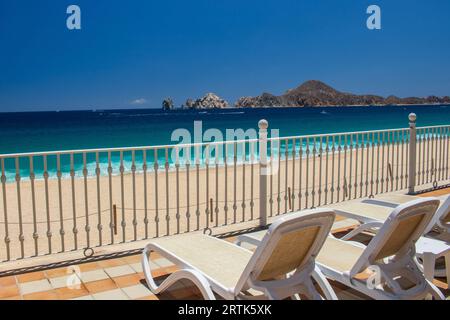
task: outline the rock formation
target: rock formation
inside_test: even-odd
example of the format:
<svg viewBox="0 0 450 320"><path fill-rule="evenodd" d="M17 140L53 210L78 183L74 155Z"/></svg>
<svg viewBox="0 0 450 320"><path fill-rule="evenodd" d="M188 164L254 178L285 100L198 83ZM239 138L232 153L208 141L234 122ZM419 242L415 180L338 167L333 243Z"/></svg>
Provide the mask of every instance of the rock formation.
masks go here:
<svg viewBox="0 0 450 320"><path fill-rule="evenodd" d="M172 110L174 107L173 100L171 98L167 98L162 102L162 106L163 110Z"/></svg>
<svg viewBox="0 0 450 320"><path fill-rule="evenodd" d="M209 109L222 108L226 108L229 106L228 102L222 99L216 95L212 93L208 93L203 97L199 99L198 99L192 104L192 108L197 109ZM187 101L186 104L187 106Z"/></svg>
<svg viewBox="0 0 450 320"><path fill-rule="evenodd" d="M239 107L269 107L280 106L292 107L315 106L341 106L364 105L397 105L420 104L446 104L450 103L450 99L448 96L440 98L435 96L424 98L411 97L405 98L399 98L394 96L390 96L386 98L375 95L357 95L338 91L322 82L315 80L311 80L306 82L294 89L289 90L284 94L280 96L276 96L269 93L265 93L256 97L244 97L239 99L234 106Z"/></svg>
<svg viewBox="0 0 450 320"><path fill-rule="evenodd" d="M194 100L189 98L189 99L186 100L185 104L185 108L188 109L193 109L194 107L194 102L195 104Z"/></svg>

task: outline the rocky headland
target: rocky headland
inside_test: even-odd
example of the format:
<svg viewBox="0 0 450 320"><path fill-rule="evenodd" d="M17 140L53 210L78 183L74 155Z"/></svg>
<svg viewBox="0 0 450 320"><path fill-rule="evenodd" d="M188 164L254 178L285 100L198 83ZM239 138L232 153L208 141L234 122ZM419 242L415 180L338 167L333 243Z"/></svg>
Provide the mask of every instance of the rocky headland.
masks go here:
<svg viewBox="0 0 450 320"><path fill-rule="evenodd" d="M227 108L229 107L229 103L225 100L213 93L207 93L206 95L201 98L195 100L191 99L187 99L183 107L189 109L220 109Z"/></svg>
<svg viewBox="0 0 450 320"><path fill-rule="evenodd" d="M264 93L259 96L253 97L243 97L238 100L235 105L237 107L292 107L318 106L360 106L383 105L409 105L432 104L450 104L450 96L441 97L431 96L424 98L413 97L401 98L392 95L386 98L381 96L368 94L366 95L358 95L339 91L320 81L314 80L306 81L306 82L294 89L289 90L285 93L278 96L268 93Z"/></svg>
<svg viewBox="0 0 450 320"><path fill-rule="evenodd" d="M435 96L421 97L410 97L402 98L391 95L387 97L372 94L360 95L339 91L320 81L316 80L310 80L305 82L296 88L287 91L281 95L276 95L269 93L264 93L258 96L252 97L251 96L239 98L233 106L237 108L279 107L304 107L327 106L376 106L399 105L419 105L442 104L450 104L450 96L439 97ZM182 106L183 109L221 109L230 107L230 103L213 93L209 93L198 99L188 99ZM166 110L173 110L173 101L169 98L163 101L163 108Z"/></svg>

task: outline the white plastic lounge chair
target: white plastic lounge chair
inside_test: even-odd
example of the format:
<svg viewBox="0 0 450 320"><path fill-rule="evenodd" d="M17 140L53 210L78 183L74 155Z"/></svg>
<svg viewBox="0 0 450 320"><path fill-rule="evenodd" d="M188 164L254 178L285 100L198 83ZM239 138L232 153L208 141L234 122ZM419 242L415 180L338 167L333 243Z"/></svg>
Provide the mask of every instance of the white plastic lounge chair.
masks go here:
<svg viewBox="0 0 450 320"><path fill-rule="evenodd" d="M371 231L375 231L381 227L394 209L390 206L384 206L366 201L362 202L356 201L350 201L326 206L335 210L337 214L361 221L361 225L343 237L342 240L349 240L364 232ZM441 277L447 277L447 282L450 283L450 245L448 241L422 236L416 243L416 252L420 268L422 269L427 279L431 281L435 275ZM439 221L442 221L442 217L447 216L450 209L450 196L447 196L441 203L439 208L434 215L427 227L425 228L424 235L427 235ZM445 258L445 268L436 268L436 260L441 257ZM415 201L425 198L414 197Z"/></svg>
<svg viewBox="0 0 450 320"><path fill-rule="evenodd" d="M430 294L437 299L444 299L443 295L432 283L425 279L422 273L418 268L414 260L415 251L414 244L420 236L439 205L437 200L424 198L409 204L400 206L393 211L379 231L367 247L361 244L328 237L316 260L317 264L324 274L329 278L342 283L375 299L424 299ZM241 236L237 239L239 243L246 242L257 245L264 234L260 232ZM368 278L361 275L369 270L372 272Z"/></svg>
<svg viewBox="0 0 450 320"><path fill-rule="evenodd" d="M441 204L435 215L424 233L426 234L436 228L441 232L450 233L450 195L446 195L437 198L441 200ZM405 195L401 194L385 194L383 195L379 195L372 199L365 199L360 202L364 203L371 204L389 207L394 208L399 205L406 203L413 200L420 199L416 196Z"/></svg>
<svg viewBox="0 0 450 320"><path fill-rule="evenodd" d="M336 299L336 295L324 276L316 266L315 259L325 240L332 226L335 216L334 212L327 209L318 209L299 214L293 214L280 219L271 226L254 253L248 250L223 240L200 234L189 234L152 240L143 250L142 263L145 276L148 285L155 294L161 293L177 281L184 279L191 280L199 289L205 299L215 299L215 293L226 299L250 299L255 298L249 291L262 293L256 298L277 299L283 299L289 297L294 297L298 298L298 294L303 294L310 299L321 299L320 295L313 285L312 277L320 284L325 296L330 299ZM152 274L149 260L152 252L157 252L181 268L170 275L159 285L156 284Z"/></svg>

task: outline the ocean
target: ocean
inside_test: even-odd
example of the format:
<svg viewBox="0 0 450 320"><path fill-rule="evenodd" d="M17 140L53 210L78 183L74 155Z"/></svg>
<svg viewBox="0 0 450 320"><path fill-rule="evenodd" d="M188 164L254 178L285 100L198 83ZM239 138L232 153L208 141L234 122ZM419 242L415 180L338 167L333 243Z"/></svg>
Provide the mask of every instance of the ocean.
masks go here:
<svg viewBox="0 0 450 320"><path fill-rule="evenodd" d="M172 132L177 129L186 129L193 133L194 121L202 121L203 131L212 128L217 128L225 134L225 129L256 129L259 119L268 119L270 129L279 129L279 136L286 136L398 128L406 128L408 124L408 115L412 112L417 113L417 126L443 125L450 124L450 106L432 106L353 107L276 108L203 110L180 110L168 111L149 109L42 112L12 113L0 113L0 154L47 151L162 145L178 143L171 140ZM6 174L9 181L15 174L14 161L7 160L5 165ZM78 175L82 169L82 158L77 156L74 163ZM20 162L21 175L27 177L29 164ZM38 162L35 166L36 174L42 173L42 167ZM107 170L104 155L101 160L103 173ZM91 156L88 160L90 168L96 163ZM120 161L115 156L113 162Z"/></svg>

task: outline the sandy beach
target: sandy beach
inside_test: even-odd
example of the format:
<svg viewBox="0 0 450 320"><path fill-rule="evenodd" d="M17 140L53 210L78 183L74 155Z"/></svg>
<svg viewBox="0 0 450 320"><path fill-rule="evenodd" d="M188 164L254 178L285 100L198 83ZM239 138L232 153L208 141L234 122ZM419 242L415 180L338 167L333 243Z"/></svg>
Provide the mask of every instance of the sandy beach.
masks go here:
<svg viewBox="0 0 450 320"><path fill-rule="evenodd" d="M48 179L48 211L44 180L34 180L34 209L31 182L24 180L20 182L20 216L18 204L17 186L14 182L5 184L10 252L10 259L74 250L81 250L85 248L169 235L247 221L259 218L259 165L247 163L245 165L211 166L207 169L191 166L189 170L159 170L157 174L153 171L142 173L106 176L73 179L67 178L61 179L61 189L57 179ZM407 144L383 152L376 148L349 150L319 155L310 153L308 158L273 159L273 169L279 161L279 170L267 177L268 185L268 212L270 216L378 193L407 188ZM7 250L5 242L5 215L2 196L0 200L0 260L7 260ZM23 242L19 241L19 234L23 234ZM117 228L112 226L117 220Z"/></svg>

